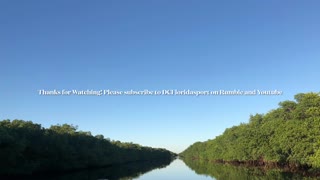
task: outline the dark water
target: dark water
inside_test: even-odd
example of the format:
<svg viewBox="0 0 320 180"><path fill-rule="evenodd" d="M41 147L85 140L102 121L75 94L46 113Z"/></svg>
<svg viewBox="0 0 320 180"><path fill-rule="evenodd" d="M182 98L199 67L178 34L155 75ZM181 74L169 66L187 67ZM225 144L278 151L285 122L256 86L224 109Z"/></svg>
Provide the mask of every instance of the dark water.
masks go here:
<svg viewBox="0 0 320 180"><path fill-rule="evenodd" d="M197 174L200 175L204 175L212 179L221 180L243 180L241 179L248 180L285 180L290 180L294 179L298 180L305 179L320 179L320 177L318 178L304 177L300 174L285 172L279 169L270 169L268 170L260 168L256 168L250 167L251 168L240 166L236 166L224 164L210 163L206 161L205 162L201 161L184 160L185 164Z"/></svg>
<svg viewBox="0 0 320 180"><path fill-rule="evenodd" d="M202 180L206 179L227 180L252 180L250 179L259 180L271 180L275 179L279 180L286 179L318 179L316 178L307 178L297 174L280 172L280 170L269 170L267 171L256 168L247 168L243 167L219 164L196 161L190 161L177 159L172 162L170 161L166 161L158 162L160 161L147 162L131 163L105 168L101 168L92 170L88 170L64 174L33 178L30 179L66 180L98 180L131 179L154 180Z"/></svg>
<svg viewBox="0 0 320 180"><path fill-rule="evenodd" d="M116 167L103 168L78 172L65 174L64 175L51 177L52 178L45 177L45 179L54 180L100 180L104 179L113 180L119 179L124 180L131 179L154 180L180 180L209 179L213 179L202 175L198 175L188 167L185 164L181 159L177 159L173 161L160 162L154 161L156 162L149 162L131 163L124 165L114 166Z"/></svg>
<svg viewBox="0 0 320 180"><path fill-rule="evenodd" d="M138 162L134 162L110 167L95 169L88 170L63 174L65 175L56 176L50 177L52 178L45 177L45 179L52 180L104 180L109 179L107 180L129 179L138 179L144 174L146 174L152 171L156 171L160 169L166 168L172 161L171 160L168 160L164 161L158 161ZM39 179L40 179L44 177L39 177Z"/></svg>

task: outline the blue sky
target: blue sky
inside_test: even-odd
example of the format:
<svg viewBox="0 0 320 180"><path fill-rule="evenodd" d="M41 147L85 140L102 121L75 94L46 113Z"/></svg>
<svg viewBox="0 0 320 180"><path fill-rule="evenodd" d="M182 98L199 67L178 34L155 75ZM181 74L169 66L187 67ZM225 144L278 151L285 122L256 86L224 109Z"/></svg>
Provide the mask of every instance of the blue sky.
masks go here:
<svg viewBox="0 0 320 180"><path fill-rule="evenodd" d="M242 122L247 122L250 114L265 113L277 106L278 102L292 98L296 94L302 92L319 92L320 62L320 23L320 1L280 1L276 0L266 1L182 1L170 0L152 1L61 1L34 1L1 0L0 5L0 88L0 119L18 119L31 120L48 128L51 124L65 123L78 125L80 130L91 131L93 135L100 134L115 140L130 141L151 147L163 147L179 153L192 143L213 138L221 133L227 128ZM232 90L236 89L247 90L280 90L284 93L279 96L122 96L44 96L38 95L38 89L53 90L71 89L84 90L90 89L135 90L189 89L194 90Z"/></svg>

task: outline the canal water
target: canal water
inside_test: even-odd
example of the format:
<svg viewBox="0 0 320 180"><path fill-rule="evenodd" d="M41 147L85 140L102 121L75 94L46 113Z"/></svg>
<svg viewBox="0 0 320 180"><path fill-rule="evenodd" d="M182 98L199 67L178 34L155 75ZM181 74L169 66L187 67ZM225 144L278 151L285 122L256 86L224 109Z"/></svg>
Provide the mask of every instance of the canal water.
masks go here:
<svg viewBox="0 0 320 180"><path fill-rule="evenodd" d="M170 165L166 167L161 169L157 169L145 174L140 177L139 178L139 179L144 180L196 180L213 179L205 175L199 175L197 174L187 166L186 165L182 160L178 159L175 159Z"/></svg>
<svg viewBox="0 0 320 180"><path fill-rule="evenodd" d="M281 172L280 170L264 170L256 168L248 168L236 166L203 162L195 161L183 161L180 159L176 159L173 161L165 161L161 162L157 161L151 162L128 163L128 164L96 169L81 171L46 177L44 179L55 180L114 180L118 179L123 180L133 179L146 180L230 180L239 180L246 179L244 180L255 179L264 180L275 179L280 180L285 179L318 179L316 178L307 178L297 174Z"/></svg>

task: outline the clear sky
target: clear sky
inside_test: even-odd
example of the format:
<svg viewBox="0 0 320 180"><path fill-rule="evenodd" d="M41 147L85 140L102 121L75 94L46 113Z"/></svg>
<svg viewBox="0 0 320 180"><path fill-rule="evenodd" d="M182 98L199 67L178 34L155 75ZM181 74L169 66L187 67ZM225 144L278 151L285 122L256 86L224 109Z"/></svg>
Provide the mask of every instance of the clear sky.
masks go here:
<svg viewBox="0 0 320 180"><path fill-rule="evenodd" d="M250 114L265 113L278 106L278 102L290 99L296 94L302 92L319 92L320 86L320 2L316 0L305 1L285 0L256 1L251 0L237 1L155 0L135 1L111 0L105 1L57 0L53 1L35 0L22 1L12 0L0 0L0 119L16 119L31 120L44 126L67 123L79 126L79 130L91 131L93 135L102 134L110 139L137 143L148 146L166 148L176 152L180 152L196 141L205 141L221 134L226 128L248 121ZM141 96L43 96L38 94L39 89L50 90L88 90L110 89L115 90L160 90L164 89L217 90L254 90L280 90L284 93L279 96Z"/></svg>

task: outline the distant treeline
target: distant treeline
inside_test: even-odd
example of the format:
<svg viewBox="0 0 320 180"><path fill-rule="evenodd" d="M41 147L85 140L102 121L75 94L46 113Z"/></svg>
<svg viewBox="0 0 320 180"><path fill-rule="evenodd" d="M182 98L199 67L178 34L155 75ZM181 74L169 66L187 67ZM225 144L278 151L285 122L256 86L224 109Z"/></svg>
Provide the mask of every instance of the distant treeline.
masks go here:
<svg viewBox="0 0 320 180"><path fill-rule="evenodd" d="M203 142L196 142L180 154L183 158L196 159L201 161L205 160L240 164L244 163L262 166L277 166L295 169L303 169L307 170L320 168L320 93L301 93L294 96L295 101L284 101L279 103L279 108L272 110L265 114L250 115L249 123L245 123L226 129L224 133L214 139Z"/></svg>
<svg viewBox="0 0 320 180"><path fill-rule="evenodd" d="M118 141L111 141L105 138L101 135L92 136L90 132L77 131L77 127L68 124L58 125L54 125L49 128L43 128L40 124L36 124L30 121L16 120L4 120L0 122L0 176L7 175L17 175L64 171L106 166L111 165L137 161L145 161L158 159L162 160L174 158L175 154L165 149L146 147L131 143L125 143Z"/></svg>

